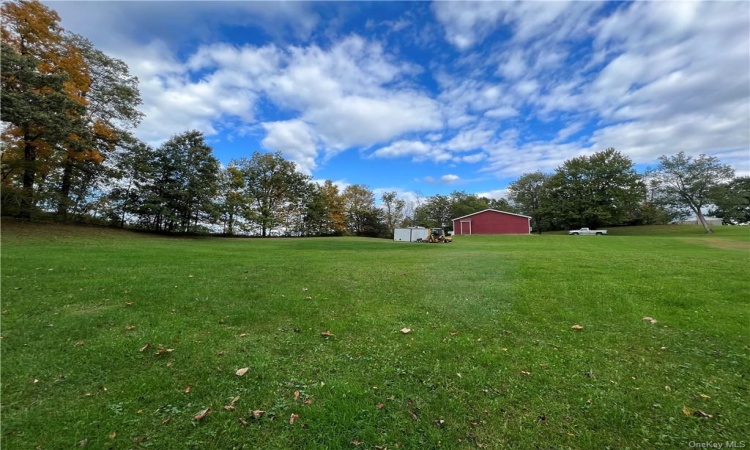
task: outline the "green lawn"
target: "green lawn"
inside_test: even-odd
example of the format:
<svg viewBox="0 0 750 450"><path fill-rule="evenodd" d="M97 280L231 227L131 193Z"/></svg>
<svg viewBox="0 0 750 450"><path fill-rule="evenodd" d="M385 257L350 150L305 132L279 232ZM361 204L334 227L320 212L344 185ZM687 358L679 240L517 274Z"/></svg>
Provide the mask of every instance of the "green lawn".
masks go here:
<svg viewBox="0 0 750 450"><path fill-rule="evenodd" d="M249 239L172 238L104 229L2 222L2 448L19 449L117 448L194 449L386 448L391 449L468 448L690 448L690 442L750 441L750 227L720 227L709 237L693 227L611 229L607 237L575 237L558 235L459 237L451 244L412 244L362 238ZM199 421L193 417L208 407L213 411Z"/></svg>

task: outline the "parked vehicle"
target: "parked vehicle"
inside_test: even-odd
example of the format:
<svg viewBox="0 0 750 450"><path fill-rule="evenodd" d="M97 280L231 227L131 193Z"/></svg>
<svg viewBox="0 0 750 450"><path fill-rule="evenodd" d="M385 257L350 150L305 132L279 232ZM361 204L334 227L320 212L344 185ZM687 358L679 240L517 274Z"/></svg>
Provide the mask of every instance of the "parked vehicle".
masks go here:
<svg viewBox="0 0 750 450"><path fill-rule="evenodd" d="M441 228L433 228L431 229L427 229L427 236L423 239L418 239L417 242L432 243L449 243L453 241L452 237L446 235L445 231Z"/></svg>
<svg viewBox="0 0 750 450"><path fill-rule="evenodd" d="M588 228L582 228L578 230L573 230L569 231L569 235L605 235L607 234L607 230L592 230Z"/></svg>

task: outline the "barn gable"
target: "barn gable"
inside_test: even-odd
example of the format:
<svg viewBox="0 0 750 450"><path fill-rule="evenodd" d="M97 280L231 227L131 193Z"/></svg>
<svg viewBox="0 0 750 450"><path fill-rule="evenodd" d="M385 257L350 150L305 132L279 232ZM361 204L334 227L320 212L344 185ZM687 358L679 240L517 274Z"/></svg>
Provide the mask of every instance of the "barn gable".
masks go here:
<svg viewBox="0 0 750 450"><path fill-rule="evenodd" d="M482 234L530 234L531 230L530 225L530 221L531 217L523 215L491 209L487 209L471 214L453 219L453 226L454 234L459 235Z"/></svg>

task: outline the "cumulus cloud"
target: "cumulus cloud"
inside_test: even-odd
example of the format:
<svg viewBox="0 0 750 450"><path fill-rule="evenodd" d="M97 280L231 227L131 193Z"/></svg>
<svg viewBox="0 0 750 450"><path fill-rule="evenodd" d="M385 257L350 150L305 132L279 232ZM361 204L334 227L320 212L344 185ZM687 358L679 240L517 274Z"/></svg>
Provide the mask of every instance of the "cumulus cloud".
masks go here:
<svg viewBox="0 0 750 450"><path fill-rule="evenodd" d="M268 122L262 124L266 131L266 136L262 141L262 145L269 150L280 151L287 158L293 161L297 164L298 170L304 174L311 175L313 170L316 166L316 162L317 148L315 140L315 134L311 127L303 121L297 120Z"/></svg>
<svg viewBox="0 0 750 450"><path fill-rule="evenodd" d="M370 29L405 30L421 35L420 50L441 47L428 39L438 26L449 48L436 50L435 58L421 67L395 38L380 40L355 34L327 34L325 39L299 40L312 34L321 20L312 2L186 2L182 4L113 2L57 2L52 6L60 12L65 27L85 35L108 54L125 60L140 82L145 118L136 133L152 144L191 128L208 134L253 135L267 150L280 150L307 174L338 153L354 147L369 157L450 164L453 181L438 176L419 179L436 184L469 180L468 169L504 178L538 170L551 171L567 159L613 146L639 163L648 164L660 156L677 152L719 154L743 173L749 172L750 114L750 11L743 2L636 2L608 5L602 2L550 2L435 2L428 6L438 25L420 26L414 15L370 23ZM273 38L232 44L219 30L217 24L258 27Z"/></svg>
<svg viewBox="0 0 750 450"><path fill-rule="evenodd" d="M461 177L457 175L453 174L447 174L440 177L440 182L444 184L454 184L461 180Z"/></svg>

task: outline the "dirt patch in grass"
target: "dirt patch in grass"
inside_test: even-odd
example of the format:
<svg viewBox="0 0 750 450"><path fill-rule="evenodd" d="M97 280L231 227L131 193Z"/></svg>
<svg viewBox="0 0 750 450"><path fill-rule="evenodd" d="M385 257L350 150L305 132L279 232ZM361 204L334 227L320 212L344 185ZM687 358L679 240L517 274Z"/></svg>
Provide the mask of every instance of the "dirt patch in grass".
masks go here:
<svg viewBox="0 0 750 450"><path fill-rule="evenodd" d="M684 238L680 241L716 248L734 250L750 251L750 241L742 241L718 238L704 238L698 239Z"/></svg>

